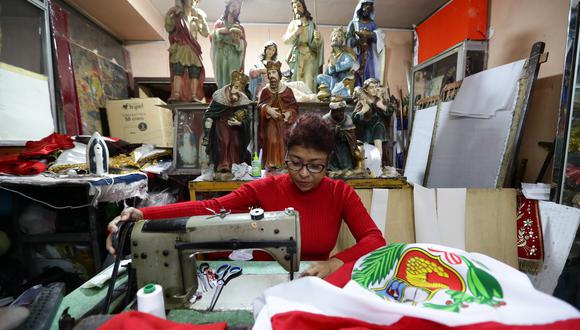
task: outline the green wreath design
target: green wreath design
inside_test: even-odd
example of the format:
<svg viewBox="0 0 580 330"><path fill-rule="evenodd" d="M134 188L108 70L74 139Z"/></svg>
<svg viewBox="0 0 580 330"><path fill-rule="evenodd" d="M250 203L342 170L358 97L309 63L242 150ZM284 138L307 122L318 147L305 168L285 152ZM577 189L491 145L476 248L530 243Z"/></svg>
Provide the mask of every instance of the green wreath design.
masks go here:
<svg viewBox="0 0 580 330"><path fill-rule="evenodd" d="M393 243L378 249L366 256L359 268L353 270L352 279L353 280L365 288L370 288L371 285L377 284L386 278L395 266L398 259L407 245L403 243Z"/></svg>

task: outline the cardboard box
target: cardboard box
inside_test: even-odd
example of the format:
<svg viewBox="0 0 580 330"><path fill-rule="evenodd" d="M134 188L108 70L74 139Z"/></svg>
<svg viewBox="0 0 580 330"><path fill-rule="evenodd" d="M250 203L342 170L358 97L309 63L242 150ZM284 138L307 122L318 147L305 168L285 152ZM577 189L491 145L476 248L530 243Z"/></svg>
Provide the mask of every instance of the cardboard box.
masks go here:
<svg viewBox="0 0 580 330"><path fill-rule="evenodd" d="M171 110L159 106L166 104L158 98L133 98L135 99L117 100L111 100L106 102L107 113L111 137L119 138L131 143L153 144L158 147L173 147L173 118Z"/></svg>

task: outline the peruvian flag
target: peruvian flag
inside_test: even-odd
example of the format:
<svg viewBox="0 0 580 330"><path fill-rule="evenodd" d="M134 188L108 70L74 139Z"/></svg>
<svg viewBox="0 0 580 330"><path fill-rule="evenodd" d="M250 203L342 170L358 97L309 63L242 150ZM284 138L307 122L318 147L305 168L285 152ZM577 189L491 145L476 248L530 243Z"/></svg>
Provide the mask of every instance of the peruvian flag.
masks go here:
<svg viewBox="0 0 580 330"><path fill-rule="evenodd" d="M580 329L580 311L562 301L535 289L526 275L511 267L487 256L433 244L392 244L376 250L360 258L352 268L350 281L342 289L316 277L308 277L275 286L265 291L254 303L255 329L455 329L459 330L484 329Z"/></svg>

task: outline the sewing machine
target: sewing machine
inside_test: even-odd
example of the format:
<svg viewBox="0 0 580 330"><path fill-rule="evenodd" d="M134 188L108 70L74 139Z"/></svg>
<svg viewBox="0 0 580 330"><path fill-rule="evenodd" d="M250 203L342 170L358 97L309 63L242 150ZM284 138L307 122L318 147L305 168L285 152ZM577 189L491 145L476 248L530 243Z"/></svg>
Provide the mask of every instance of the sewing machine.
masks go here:
<svg viewBox="0 0 580 330"><path fill-rule="evenodd" d="M224 210L213 215L159 220L146 220L137 222L132 230L131 239L132 264L136 271L138 288L148 283L157 283L163 287L166 309L187 308L190 300L198 288L197 269L194 254L205 252L227 251L238 249L259 249L268 253L291 275L300 268L300 236L299 213L290 207L283 211L273 212L265 212L261 209L253 209L250 213L232 214Z"/></svg>

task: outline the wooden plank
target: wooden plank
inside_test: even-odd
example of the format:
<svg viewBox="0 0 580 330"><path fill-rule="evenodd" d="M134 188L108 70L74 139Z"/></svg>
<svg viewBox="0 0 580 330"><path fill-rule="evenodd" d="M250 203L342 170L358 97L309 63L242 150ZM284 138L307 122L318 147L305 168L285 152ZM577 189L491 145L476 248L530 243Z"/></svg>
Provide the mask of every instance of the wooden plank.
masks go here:
<svg viewBox="0 0 580 330"><path fill-rule="evenodd" d="M413 208L413 191L410 187L405 189L395 189L389 190L389 196L387 212L386 227L386 232L384 236L388 243L396 242L409 243L415 243L414 213Z"/></svg>
<svg viewBox="0 0 580 330"><path fill-rule="evenodd" d="M389 189L388 200L387 215L385 221L385 225L386 231L383 235L388 243L394 242L415 243L415 237L413 203L413 196L411 187L403 189ZM347 225L343 222L340 229L335 252L341 251L354 245L356 241L350 232ZM366 209L370 212L372 197L372 189L355 189Z"/></svg>
<svg viewBox="0 0 580 330"><path fill-rule="evenodd" d="M516 222L517 214L516 191L513 189L467 189L466 204L465 234L466 250L469 252L478 252L489 256L499 260L513 267L518 268L518 263L516 241Z"/></svg>
<svg viewBox="0 0 580 330"><path fill-rule="evenodd" d="M243 184L250 181L189 181L190 200L196 200L195 194L198 192L227 192L232 191L238 188ZM370 178L366 179L352 179L344 180L347 184L356 189L366 188L368 189L377 188L398 189L410 186L404 178Z"/></svg>
<svg viewBox="0 0 580 330"><path fill-rule="evenodd" d="M350 231L346 223L343 221L340 228L336 244L331 255L344 250L356 244L356 240ZM354 189L360 198L366 210L370 213L370 210L372 198L372 189Z"/></svg>
<svg viewBox="0 0 580 330"><path fill-rule="evenodd" d="M350 179L344 180L347 184L356 189L369 189L378 188L397 189L404 188L409 186L405 178L369 178L367 179Z"/></svg>
<svg viewBox="0 0 580 330"><path fill-rule="evenodd" d="M196 201L196 192L227 192L235 190L239 188L243 184L250 181L190 181L188 185L190 193L190 201Z"/></svg>

